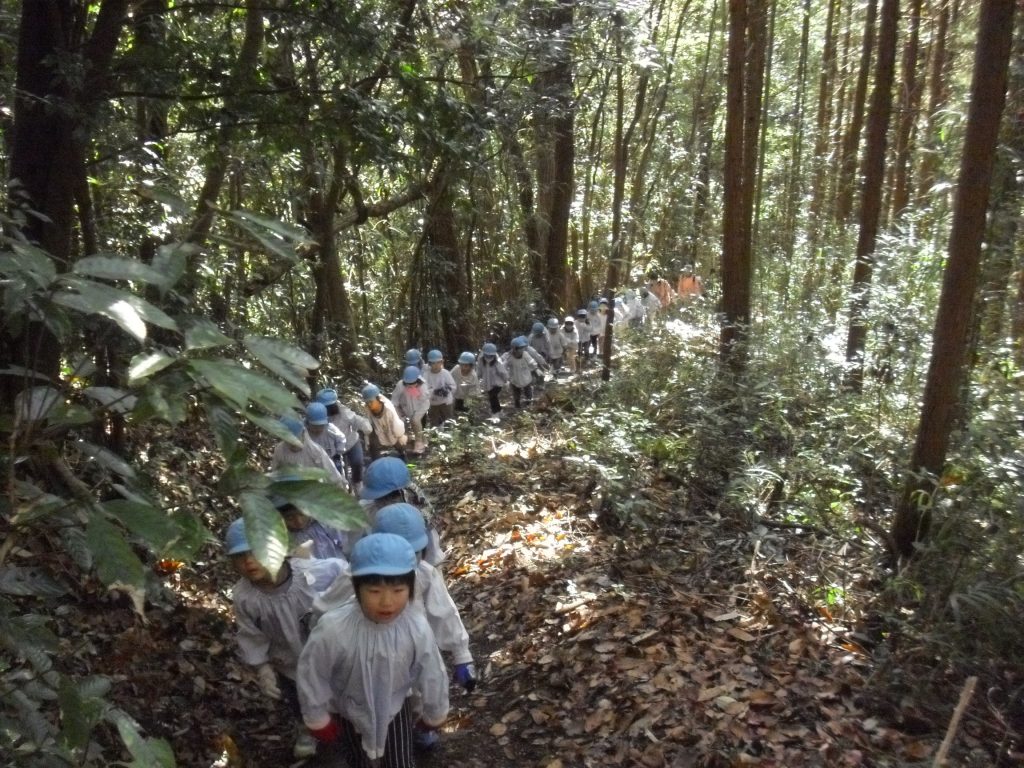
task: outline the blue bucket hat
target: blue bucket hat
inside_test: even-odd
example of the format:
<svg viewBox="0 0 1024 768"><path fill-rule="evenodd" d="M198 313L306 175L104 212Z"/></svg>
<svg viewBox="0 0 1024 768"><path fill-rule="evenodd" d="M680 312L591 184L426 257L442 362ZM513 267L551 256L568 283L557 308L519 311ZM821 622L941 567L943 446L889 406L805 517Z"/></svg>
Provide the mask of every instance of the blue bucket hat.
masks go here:
<svg viewBox="0 0 1024 768"><path fill-rule="evenodd" d="M355 577L371 575L392 576L400 576L416 570L417 566L416 556L411 544L401 536L390 533L374 533L359 540L354 546L351 559L351 575Z"/></svg>

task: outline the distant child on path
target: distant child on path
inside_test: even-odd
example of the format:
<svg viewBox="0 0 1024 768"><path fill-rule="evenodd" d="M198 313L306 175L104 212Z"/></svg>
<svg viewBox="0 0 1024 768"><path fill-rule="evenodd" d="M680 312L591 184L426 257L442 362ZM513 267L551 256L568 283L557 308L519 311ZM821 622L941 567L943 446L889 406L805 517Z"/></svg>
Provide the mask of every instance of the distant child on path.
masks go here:
<svg viewBox="0 0 1024 768"><path fill-rule="evenodd" d="M408 443L404 423L390 400L383 396L378 386L374 384L367 384L361 392L368 412L372 429L369 440L370 458L375 459L385 450L395 450L400 456L405 457L404 447Z"/></svg>
<svg viewBox="0 0 1024 768"><path fill-rule="evenodd" d="M501 411L500 394L502 388L509 380L509 374L502 360L498 359L498 351L495 344L488 342L483 345L477 365L477 372L480 382L481 389L485 392L488 398L491 413L496 414Z"/></svg>
<svg viewBox="0 0 1024 768"><path fill-rule="evenodd" d="M225 551L240 579L232 589L233 610L237 627L236 639L242 661L255 669L260 689L268 698L285 701L297 716L299 712L295 686L297 663L305 638L302 620L311 611L315 597L333 583L347 566L343 560L286 559L275 577L255 558L248 540L244 520L240 518L230 523L225 538ZM315 747L303 730L294 748L295 757L310 757L315 751Z"/></svg>
<svg viewBox="0 0 1024 768"><path fill-rule="evenodd" d="M467 411L466 401L474 399L480 394L480 380L475 368L476 356L471 352L465 351L460 354L457 364L450 370L455 386L453 396L454 410L459 414Z"/></svg>
<svg viewBox="0 0 1024 768"><path fill-rule="evenodd" d="M412 453L417 455L422 453L426 448L426 442L423 423L430 406L430 396L419 368L415 366L408 366L403 373L402 379L396 384L391 396L391 400L398 415L410 425L413 433L414 441Z"/></svg>
<svg viewBox="0 0 1024 768"><path fill-rule="evenodd" d="M317 400L326 407L330 422L337 427L344 437L346 446L345 460L348 467L350 480L354 490L358 492L362 482L364 460L362 440L362 434L368 435L373 431L369 419L357 414L340 402L336 390L325 387L317 393Z"/></svg>
<svg viewBox="0 0 1024 768"><path fill-rule="evenodd" d="M347 481L328 454L307 435L303 422L293 415L282 416L280 422L300 441L298 446L283 440L278 443L273 452L271 462L272 472L279 472L289 467L322 469L329 481L343 488L347 488Z"/></svg>
<svg viewBox="0 0 1024 768"><path fill-rule="evenodd" d="M534 374L538 372L538 365L536 361L531 355L526 353L527 343L525 337L520 336L512 340L512 348L510 352L506 353L502 360L508 370L509 380L513 395L513 403L516 408L531 404L533 400L533 388Z"/></svg>
<svg viewBox="0 0 1024 768"><path fill-rule="evenodd" d="M567 316L564 321L561 331L564 346L563 355L565 364L570 373L575 373L577 369L577 362L579 342L579 335L576 329L574 318L571 316Z"/></svg>
<svg viewBox="0 0 1024 768"><path fill-rule="evenodd" d="M326 406L319 402L313 402L306 406L306 416L305 421L306 431L310 439L325 451L341 474L345 475L345 466L343 462L343 457L347 449L345 438L339 429L330 422Z"/></svg>
<svg viewBox="0 0 1024 768"><path fill-rule="evenodd" d="M413 756L413 730L437 730L448 716L448 679L436 641L423 613L406 609L415 593L417 562L412 546L401 536L380 532L358 541L353 552L351 570L356 600L326 613L313 630L300 657L297 672L298 693L303 719L310 732L323 744L339 744L350 768L412 768L415 764ZM414 724L408 699L410 692L418 693L422 709L420 720Z"/></svg>
<svg viewBox="0 0 1024 768"><path fill-rule="evenodd" d="M427 416L430 426L441 426L444 422L454 419L455 380L450 372L444 368L444 358L441 351L434 349L429 352L427 357L428 369L423 372L422 377L430 396L430 404Z"/></svg>
<svg viewBox="0 0 1024 768"><path fill-rule="evenodd" d="M565 342L558 319L553 316L547 320L548 351L548 363L553 373L557 373L562 365L565 348Z"/></svg>
<svg viewBox="0 0 1024 768"><path fill-rule="evenodd" d="M590 341L591 329L588 310L584 308L577 309L575 324L579 339L577 355L579 366L581 370L590 358Z"/></svg>

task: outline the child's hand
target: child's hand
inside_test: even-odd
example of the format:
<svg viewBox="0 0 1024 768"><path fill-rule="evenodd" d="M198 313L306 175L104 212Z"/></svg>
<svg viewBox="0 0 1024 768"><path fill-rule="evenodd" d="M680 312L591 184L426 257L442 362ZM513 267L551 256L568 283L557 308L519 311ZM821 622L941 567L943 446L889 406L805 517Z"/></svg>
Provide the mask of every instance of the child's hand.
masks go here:
<svg viewBox="0 0 1024 768"><path fill-rule="evenodd" d="M473 690L477 682L475 667L472 663L456 664L454 670L454 679L459 684L470 694Z"/></svg>
<svg viewBox="0 0 1024 768"><path fill-rule="evenodd" d="M278 684L276 672L269 663L261 664L257 669L257 676L258 684L262 692L268 697L275 700L281 700L281 692Z"/></svg>
<svg viewBox="0 0 1024 768"><path fill-rule="evenodd" d="M317 741L326 744L330 744L335 742L340 738L342 727L339 721L332 716L328 721L326 725L315 729L307 726L309 731Z"/></svg>

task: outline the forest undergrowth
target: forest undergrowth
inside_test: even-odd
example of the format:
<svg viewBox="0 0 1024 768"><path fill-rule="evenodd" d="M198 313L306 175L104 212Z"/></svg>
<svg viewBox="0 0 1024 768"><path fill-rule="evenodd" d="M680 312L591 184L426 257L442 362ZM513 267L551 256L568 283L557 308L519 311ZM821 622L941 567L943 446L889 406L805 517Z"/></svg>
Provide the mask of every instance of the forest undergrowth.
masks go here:
<svg viewBox="0 0 1024 768"><path fill-rule="evenodd" d="M890 424L891 441L838 427L828 375L804 358L753 360L742 384L718 378L711 319L691 316L619 340L611 382L602 383L597 366L550 384L531 409L506 412L497 424L480 418L438 435L413 474L434 502L449 554L444 571L469 633L482 680L473 695L452 689L452 709L440 749L422 764L473 767L668 766L896 766L932 763L967 673L983 673L982 689L956 733L953 765L1020 765L1022 760L1019 656L946 654L920 612L924 598L898 606L893 591L910 589L913 571L898 576L887 568L881 520L865 522L898 455L899 430ZM57 614L65 662L76 674L111 676L113 701L174 748L178 766L290 766L294 724L261 697L252 675L234 657L228 591L235 577L213 543L200 561L156 574L143 624L128 605L88 587ZM167 493L201 509L215 533L237 514L219 494L212 454L183 434L181 444L154 446L151 461L166 463ZM259 464L270 454L263 445L254 458Z"/></svg>

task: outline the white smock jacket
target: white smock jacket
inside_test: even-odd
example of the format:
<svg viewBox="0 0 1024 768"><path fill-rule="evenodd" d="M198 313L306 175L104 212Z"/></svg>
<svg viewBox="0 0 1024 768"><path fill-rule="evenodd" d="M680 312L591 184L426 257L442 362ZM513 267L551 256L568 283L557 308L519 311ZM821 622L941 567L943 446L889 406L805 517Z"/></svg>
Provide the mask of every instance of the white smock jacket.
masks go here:
<svg viewBox="0 0 1024 768"><path fill-rule="evenodd" d="M465 400L479 395L479 388L480 380L474 365L469 374L463 375L460 365L457 364L449 371L455 384L454 399Z"/></svg>
<svg viewBox="0 0 1024 768"><path fill-rule="evenodd" d="M447 589L442 574L425 560L420 560L417 567L414 596L409 608L424 613L440 651L451 653L453 664L467 664L473 661L469 648L469 638L458 610ZM354 600L355 594L349 570L345 569L331 586L314 599L313 607L314 613L323 614Z"/></svg>
<svg viewBox="0 0 1024 768"><path fill-rule="evenodd" d="M237 640L242 661L254 667L268 662L279 672L290 679L295 679L297 660L302 649L305 633L302 627L302 618L313 609L314 598L333 583L341 573L349 571L346 560L333 559L288 559L291 574L285 582L274 587L264 588L255 585L245 578L239 580L232 589L232 598L237 627Z"/></svg>
<svg viewBox="0 0 1024 768"><path fill-rule="evenodd" d="M360 735L363 748L370 760L384 755L389 724L402 708L412 690L421 695L423 720L431 724L440 724L446 718L449 706L447 673L431 630L421 611L405 610L390 623L378 624L365 617L358 603L353 601L324 615L312 632L299 659L296 682L303 719L308 728L315 729L325 726L334 712L352 724Z"/></svg>
<svg viewBox="0 0 1024 768"><path fill-rule="evenodd" d="M430 406L449 404L453 403L456 383L452 375L448 370L443 368L436 373L428 368L422 375L427 389L430 394Z"/></svg>
<svg viewBox="0 0 1024 768"><path fill-rule="evenodd" d="M339 413L329 416L330 423L339 429L345 439L346 445L346 450L351 449L360 439L360 433L369 434L372 430L370 421L366 418L357 414L343 404L338 403Z"/></svg>
<svg viewBox="0 0 1024 768"><path fill-rule="evenodd" d="M287 467L312 468L322 469L328 476L329 482L347 489L347 482L324 449L303 432L301 439L303 445L301 449L295 450L288 444L282 441L276 446L272 455L271 466L273 472L279 472Z"/></svg>
<svg viewBox="0 0 1024 768"><path fill-rule="evenodd" d="M507 352L503 358L505 366L509 373L510 382L513 386L520 387L525 387L533 384L533 372L538 370L539 366L533 357L524 349L523 354L519 357L514 356L513 352Z"/></svg>

